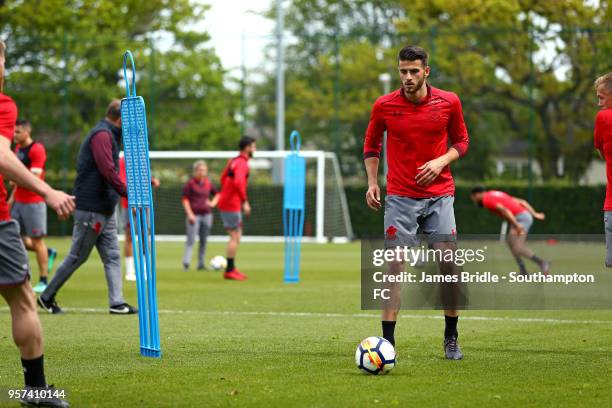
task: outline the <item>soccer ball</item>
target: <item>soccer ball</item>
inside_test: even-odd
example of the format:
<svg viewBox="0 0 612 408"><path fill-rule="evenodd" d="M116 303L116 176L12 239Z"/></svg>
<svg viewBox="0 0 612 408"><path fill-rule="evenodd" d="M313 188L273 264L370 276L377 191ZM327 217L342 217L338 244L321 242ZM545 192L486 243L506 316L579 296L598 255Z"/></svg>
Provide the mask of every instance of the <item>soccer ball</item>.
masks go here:
<svg viewBox="0 0 612 408"><path fill-rule="evenodd" d="M211 259L209 263L212 269L217 270L225 269L227 266L227 260L222 256L216 256Z"/></svg>
<svg viewBox="0 0 612 408"><path fill-rule="evenodd" d="M396 353L392 343L381 337L369 337L360 342L355 354L355 361L357 366L362 372L375 375L387 373L395 367L396 361Z"/></svg>

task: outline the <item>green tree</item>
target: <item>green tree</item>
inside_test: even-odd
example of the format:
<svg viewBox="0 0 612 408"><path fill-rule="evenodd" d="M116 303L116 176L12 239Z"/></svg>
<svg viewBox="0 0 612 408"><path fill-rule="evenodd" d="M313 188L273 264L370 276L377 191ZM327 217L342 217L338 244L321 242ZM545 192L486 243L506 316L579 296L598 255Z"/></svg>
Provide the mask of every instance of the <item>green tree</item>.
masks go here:
<svg viewBox="0 0 612 408"><path fill-rule="evenodd" d="M238 104L238 96L224 87L225 73L218 58L207 44L209 37L206 33L192 31L193 24L204 19L207 7L190 0L127 0L120 2L108 0L30 0L7 2L0 6L0 37L6 41L8 48L6 92L17 100L21 114L32 119L38 137L51 145L50 169L59 169L62 155L70 162L85 131L101 118L109 99L124 96L122 61L124 51L129 48L134 52L138 75L137 80L138 93L144 97L147 104L151 143L157 148L172 149L210 148L215 149L228 147L239 134L234 114ZM64 143L63 134L69 134L68 143Z"/></svg>
<svg viewBox="0 0 612 408"><path fill-rule="evenodd" d="M482 0L478 1L424 1L400 2L412 11L410 17L398 22L398 30L408 36L417 31L419 40L432 45L437 78L459 93L467 103L467 109L473 109L481 116L487 113L494 116L507 129L506 140L526 139L532 130L535 140L534 155L540 165L544 179L558 177L557 164L561 156L566 159L566 176L575 181L582 175L592 157L592 123L596 108L592 84L595 77L610 69L608 56L612 41L611 11L607 0L596 4L579 0L567 0L555 2Z"/></svg>
<svg viewBox="0 0 612 408"><path fill-rule="evenodd" d="M527 140L531 132L535 143L533 152L546 180L557 176L557 163L561 157L565 158L566 176L575 181L581 176L592 157L592 122L596 109L592 84L595 77L610 70L608 55L612 46L611 6L604 0L598 3L570 0L555 2L506 0L421 0L371 1L293 0L288 7L286 25L295 40L287 51L287 127L300 127L306 138L321 148L337 150L341 153L346 169L347 159L359 166L360 147L372 103L381 92L378 74L384 72L392 73L394 89L399 86L396 71L396 52L402 45L419 44L430 51L432 72L430 81L433 85L456 92L461 98L472 141L469 156L455 164L461 178L478 179L486 178L492 170L491 157L513 140ZM267 80L256 87L257 122L262 130L274 124L274 74L270 73Z"/></svg>
<svg viewBox="0 0 612 408"><path fill-rule="evenodd" d="M381 57L385 47L377 45L391 42L394 30L393 21L402 16L402 10L395 6L396 1L386 0L340 0L295 0L290 3L286 12L286 27L295 41L291 41L286 51L286 129L300 129L307 147L334 151L338 154L346 174L361 172L362 142L372 102L382 93L382 86L378 78L380 74L391 70L389 62ZM253 85L252 101L256 111L253 119L261 134L270 134L275 122L275 72L267 72L263 83ZM273 9L269 14L273 19L275 14ZM271 53L270 61L275 57Z"/></svg>

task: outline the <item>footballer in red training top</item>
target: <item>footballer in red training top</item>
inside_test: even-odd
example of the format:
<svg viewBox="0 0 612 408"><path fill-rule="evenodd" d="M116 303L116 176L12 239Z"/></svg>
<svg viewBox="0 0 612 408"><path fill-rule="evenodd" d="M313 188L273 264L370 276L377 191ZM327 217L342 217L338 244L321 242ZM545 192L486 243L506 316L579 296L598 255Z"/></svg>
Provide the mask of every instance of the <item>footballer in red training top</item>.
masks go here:
<svg viewBox="0 0 612 408"><path fill-rule="evenodd" d="M40 282L33 289L35 293L40 293L46 288L48 281L48 276L58 252L52 248L47 248L44 239L47 233L47 207L43 197L36 193L25 188L15 185L10 201L12 204L11 217L19 223L21 233L26 249L35 252L39 269ZM44 145L40 142L32 139L32 124L27 119L19 119L16 124L14 138L16 145L15 152L18 158L31 172L43 181L45 176L46 152Z"/></svg>
<svg viewBox="0 0 612 408"><path fill-rule="evenodd" d="M534 219L541 220L545 220L545 214L541 212L537 212L526 200L511 196L503 191L491 190L487 190L482 187L476 187L472 189L471 198L474 203L485 208L491 212L507 221L510 225L510 233L507 237L507 243L519 267L520 272L523 276L529 274L522 259L528 259L537 264L540 268L540 272L548 275L551 263L538 257L531 249L526 246L526 239Z"/></svg>
<svg viewBox="0 0 612 408"><path fill-rule="evenodd" d="M595 82L596 91L598 99L598 104L601 109L596 116L594 134L594 140L595 148L599 151L600 155L606 162L607 183L605 203L604 204L604 220L606 243L606 256L605 263L606 267L612 267L612 72L610 72L598 78Z"/></svg>
<svg viewBox="0 0 612 408"><path fill-rule="evenodd" d="M384 132L387 132L387 160L388 168L384 218L385 246L389 248L418 245L417 230L427 235L433 246L442 250L456 248L455 236L456 230L453 206L455 188L449 164L465 154L468 149L469 140L460 101L456 94L433 87L427 81L430 71L427 52L419 46L409 46L400 50L398 57L398 70L401 88L377 99L373 106L364 144L364 158L368 181L367 203L374 211L381 208L380 189L377 182L379 160ZM446 325L444 335L445 358L457 360L463 357L457 341L457 326L458 316L457 305L451 298L460 298L453 295L443 302ZM383 305L382 324L384 338L394 343L394 330L400 302L393 301ZM439 262L441 274L454 275L458 273L457 267L451 262ZM398 273L401 263L390 263L391 273Z"/></svg>
<svg viewBox="0 0 612 408"><path fill-rule="evenodd" d="M227 267L224 276L227 279L238 280L244 280L248 277L240 272L235 266L235 259L242 232L242 214L243 210L246 217L250 215L251 209L247 195L247 186L249 174L248 160L251 158L256 149L256 144L255 139L245 136L240 139L239 144L240 154L236 157L230 160L223 171L221 177L221 189L217 206L220 212L223 224L229 235L230 239L227 246Z"/></svg>
<svg viewBox="0 0 612 408"><path fill-rule="evenodd" d="M19 400L23 406L42 406L62 408L69 408L68 402L52 395L54 390L46 381L44 370L44 353L42 328L36 310L35 301L29 281L28 255L20 238L20 230L17 222L10 219L9 208L3 177L8 175L17 185L44 197L46 204L64 219L74 211L74 198L52 188L23 165L11 151L10 146L14 134L17 117L17 107L13 100L3 93L3 86L6 45L0 40L0 154L2 165L0 171L0 295L8 304L12 321L13 338L19 350L25 383L24 390L29 390ZM32 395L32 390L36 390L36 395Z"/></svg>

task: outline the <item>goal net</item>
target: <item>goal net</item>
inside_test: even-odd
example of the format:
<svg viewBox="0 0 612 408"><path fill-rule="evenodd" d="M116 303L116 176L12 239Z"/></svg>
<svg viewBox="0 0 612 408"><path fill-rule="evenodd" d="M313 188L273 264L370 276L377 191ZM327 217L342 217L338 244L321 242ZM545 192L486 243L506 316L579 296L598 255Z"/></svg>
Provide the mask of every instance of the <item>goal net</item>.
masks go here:
<svg viewBox="0 0 612 408"><path fill-rule="evenodd" d="M337 158L334 153L319 151L301 151L300 155L306 158L306 193L304 231L304 242L347 242L353 238L352 227ZM154 191L156 238L160 240L185 240L185 214L181 203L182 189L184 185L191 176L193 163L197 160L205 160L208 166L208 178L219 189L220 175L228 160L236 156L238 152L228 151L150 151L152 174L161 180L161 186ZM283 241L283 183L273 180L273 168L288 155L290 151L257 151L249 162L250 171L248 187L248 195L252 210L251 217L243 217L243 241L279 242ZM214 221L210 240L227 240L218 211L214 209Z"/></svg>

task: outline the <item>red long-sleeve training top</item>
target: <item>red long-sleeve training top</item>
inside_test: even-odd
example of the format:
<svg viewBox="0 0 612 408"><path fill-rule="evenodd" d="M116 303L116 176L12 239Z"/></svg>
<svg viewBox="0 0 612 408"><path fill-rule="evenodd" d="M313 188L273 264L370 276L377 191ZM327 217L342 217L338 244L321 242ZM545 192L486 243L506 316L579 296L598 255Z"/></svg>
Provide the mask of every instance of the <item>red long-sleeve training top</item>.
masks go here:
<svg viewBox="0 0 612 408"><path fill-rule="evenodd" d="M410 102L405 98L401 89L380 97L373 106L370 121L366 132L364 146L364 159L371 157L380 157L384 132L387 131L387 161L388 165L387 184L387 194L416 198L426 198L444 195L454 195L455 187L449 166L445 167L433 183L427 186L417 185L415 179L421 165L446 153L449 147L449 140L461 157L468 151L469 139L462 111L461 102L456 94L427 85L428 95L417 103Z"/></svg>
<svg viewBox="0 0 612 408"><path fill-rule="evenodd" d="M235 158L230 160L223 171L221 177L221 188L219 201L217 205L219 210L227 212L237 212L241 211L243 202L247 200L247 183L249 175L248 158L246 154L241 154Z"/></svg>

